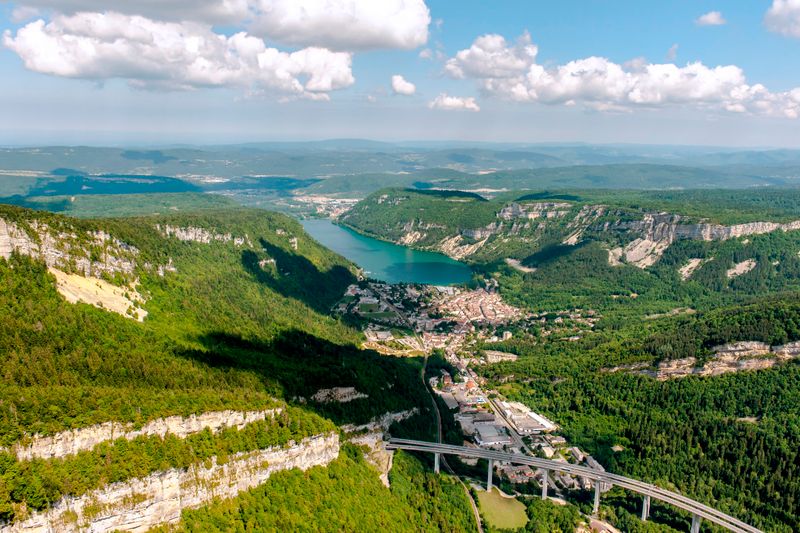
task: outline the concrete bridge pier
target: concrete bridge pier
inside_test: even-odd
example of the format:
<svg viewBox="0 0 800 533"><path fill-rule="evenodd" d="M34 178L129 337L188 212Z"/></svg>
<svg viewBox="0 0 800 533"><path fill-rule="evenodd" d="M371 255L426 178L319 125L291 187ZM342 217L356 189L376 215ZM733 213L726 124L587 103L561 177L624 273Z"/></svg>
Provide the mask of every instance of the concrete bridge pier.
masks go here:
<svg viewBox="0 0 800 533"><path fill-rule="evenodd" d="M592 516L596 518L599 514L599 508L601 492L601 484L600 480L595 480L595 492L594 497L593 512Z"/></svg>
<svg viewBox="0 0 800 533"><path fill-rule="evenodd" d="M643 498L641 520L646 522L649 517L650 507L650 496L646 494Z"/></svg>
<svg viewBox="0 0 800 533"><path fill-rule="evenodd" d="M547 499L547 495L549 478L549 470L543 470L542 490L541 495L542 500L546 500Z"/></svg>
<svg viewBox="0 0 800 533"><path fill-rule="evenodd" d="M492 459L489 459L488 462L487 486L487 492L491 492L492 488L493 472L493 468L494 464Z"/></svg>
<svg viewBox="0 0 800 533"><path fill-rule="evenodd" d="M700 526L702 518L697 514L693 515L692 520L690 532L693 533L699 533L700 529Z"/></svg>
<svg viewBox="0 0 800 533"><path fill-rule="evenodd" d="M438 474L440 473L440 453L435 453L434 455L435 459L434 468L435 473Z"/></svg>

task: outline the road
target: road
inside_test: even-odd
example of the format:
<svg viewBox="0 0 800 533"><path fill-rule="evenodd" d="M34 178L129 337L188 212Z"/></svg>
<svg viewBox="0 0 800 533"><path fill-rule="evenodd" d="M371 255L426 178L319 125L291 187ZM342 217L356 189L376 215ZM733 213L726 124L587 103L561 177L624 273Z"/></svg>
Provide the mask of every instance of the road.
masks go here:
<svg viewBox="0 0 800 533"><path fill-rule="evenodd" d="M449 454L489 459L527 465L547 470L558 471L573 475L586 477L595 481L609 483L672 505L737 533L761 533L760 530L722 512L680 494L646 483L614 474L599 471L583 466L523 455L437 443L433 443L400 439L391 439L387 445L387 449L403 449L434 453Z"/></svg>
<svg viewBox="0 0 800 533"><path fill-rule="evenodd" d="M448 463L445 456L441 454L440 459L440 464L447 472L455 477L459 482L464 490L467 497L470 502L476 522L479 533L484 533L482 526L479 509L471 494L466 484L457 476ZM421 377L425 388L428 393L432 403L437 425L437 440L441 445L443 441L443 429L441 419L441 415L438 404L434 396L425 377L426 368L427 368L428 357L426 354L421 372Z"/></svg>

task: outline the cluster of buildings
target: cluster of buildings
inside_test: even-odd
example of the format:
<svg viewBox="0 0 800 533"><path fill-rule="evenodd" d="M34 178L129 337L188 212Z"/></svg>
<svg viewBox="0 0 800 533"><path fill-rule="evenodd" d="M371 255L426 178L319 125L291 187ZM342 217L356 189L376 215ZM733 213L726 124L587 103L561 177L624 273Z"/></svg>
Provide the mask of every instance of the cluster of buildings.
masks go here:
<svg viewBox="0 0 800 533"><path fill-rule="evenodd" d="M450 410L460 427L467 445L532 455L537 454L553 460L584 465L603 472L603 467L593 458L576 447L571 447L563 436L557 435L558 425L519 402L511 402L489 396L480 386L481 380L470 367L471 363L495 363L517 360L516 354L493 350L482 350L482 360L465 352L477 352L479 342L500 342L512 339L512 332L505 329L512 323L523 328L538 326L542 335L579 335L584 330L593 328L599 317L595 312L578 310L544 314L528 314L503 302L499 294L490 287L475 290L415 285L394 285L376 282L369 282L350 286L340 307L341 311L358 315L370 322L365 331L367 342L365 346L391 355L417 355L443 348L449 362L458 370L456 376L444 371L441 375L431 379L431 386ZM524 465L496 464L499 473L513 483L543 482L545 473ZM593 489L594 480L553 472L549 484L559 490ZM603 492L611 487L600 486ZM474 345L475 350L464 350Z"/></svg>
<svg viewBox="0 0 800 533"><path fill-rule="evenodd" d="M339 198L320 195L298 195L291 198L297 202L309 206L318 215L324 218L331 218L335 219L339 217L350 210L360 200L357 198Z"/></svg>
<svg viewBox="0 0 800 533"><path fill-rule="evenodd" d="M525 314L521 310L504 302L499 294L485 289L478 289L467 291L456 289L452 294L444 296L438 306L439 311L443 314L451 316L455 321L466 324L491 325L499 325L523 318Z"/></svg>
<svg viewBox="0 0 800 533"><path fill-rule="evenodd" d="M532 411L523 404L518 402L512 402L500 401L496 403L503 411L503 415L517 433L521 435L528 435L551 432L557 429L556 425L545 417Z"/></svg>

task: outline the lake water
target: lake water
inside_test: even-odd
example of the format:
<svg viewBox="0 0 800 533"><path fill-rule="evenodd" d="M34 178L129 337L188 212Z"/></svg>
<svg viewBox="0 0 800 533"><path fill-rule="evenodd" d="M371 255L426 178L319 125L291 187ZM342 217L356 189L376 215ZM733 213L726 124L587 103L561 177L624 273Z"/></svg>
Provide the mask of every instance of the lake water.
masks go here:
<svg viewBox="0 0 800 533"><path fill-rule="evenodd" d="M466 282L471 278L471 271L469 267L442 254L415 250L362 235L350 229L334 224L329 220L314 219L301 221L306 231L320 243L350 260L362 268L366 276L391 283L404 282L437 285L447 285Z"/></svg>

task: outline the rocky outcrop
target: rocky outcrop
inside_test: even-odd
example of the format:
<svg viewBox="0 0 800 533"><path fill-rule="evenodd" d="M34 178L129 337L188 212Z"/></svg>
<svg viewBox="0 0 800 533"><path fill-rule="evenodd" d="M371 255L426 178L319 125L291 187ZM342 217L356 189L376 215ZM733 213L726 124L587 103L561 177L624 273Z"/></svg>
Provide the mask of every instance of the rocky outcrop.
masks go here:
<svg viewBox="0 0 800 533"><path fill-rule="evenodd" d="M692 375L703 376L711 376L734 372L756 370L770 368L780 363L800 356L800 341L772 347L766 343L753 341L743 341L713 347L714 355L704 364L698 367L696 358L692 357L661 362L654 371L648 370L640 372L662 380L680 378Z"/></svg>
<svg viewBox="0 0 800 533"><path fill-rule="evenodd" d="M320 403L345 403L359 399L368 398L367 394L359 392L353 387L336 387L328 389L321 389L315 393L312 397L313 400Z"/></svg>
<svg viewBox="0 0 800 533"><path fill-rule="evenodd" d="M731 268L726 271L727 278L731 279L740 276L749 272L753 270L757 266L757 262L751 258L736 264Z"/></svg>
<svg viewBox="0 0 800 533"><path fill-rule="evenodd" d="M51 436L34 436L27 442L14 445L11 450L19 460L29 460L35 458L49 459L63 457L92 449L100 443L122 438L132 440L140 436L163 436L171 434L181 438L208 429L215 433L224 428L234 428L241 429L251 423L271 417L280 412L280 408L261 411L224 411L208 412L187 417L175 416L153 420L145 424L140 429L134 429L132 424L124 424L116 422L109 422L88 427L59 433Z"/></svg>
<svg viewBox="0 0 800 533"><path fill-rule="evenodd" d="M264 483L274 472L296 468L306 470L312 467L326 465L338 457L339 449L339 435L334 433L307 438L296 444L233 455L222 465L215 458L204 464L196 464L186 470L173 469L143 478L112 484L77 498L64 498L48 511L34 514L26 520L0 528L1 533L55 533L81 531L100 533L115 531L144 532L157 525L179 522L182 510L196 508L209 503L215 499L226 499Z"/></svg>
<svg viewBox="0 0 800 533"><path fill-rule="evenodd" d="M132 278L136 267L136 258L139 252L136 248L120 241L101 231L90 232L80 235L74 232L56 230L44 223L33 221L25 227L0 218L0 257L8 260L13 252L41 260L49 267L71 272L79 272L86 277L100 277L104 274L122 274L127 278Z"/></svg>
<svg viewBox="0 0 800 533"><path fill-rule="evenodd" d="M399 422L409 418L415 415L419 412L417 408L396 412L388 412L374 419L368 423L360 425L348 424L341 427L342 430L348 433L362 432L364 431L387 430L395 422Z"/></svg>
<svg viewBox="0 0 800 533"><path fill-rule="evenodd" d="M493 222L482 228L464 229L460 232L463 237L477 241L484 240L500 232L503 226L502 223L497 223Z"/></svg>
<svg viewBox="0 0 800 533"><path fill-rule="evenodd" d="M55 277L57 290L68 302L73 303L83 302L110 311L117 313L125 317L142 321L149 313L140 306L145 300L137 291L138 279L128 286L119 287L102 279L85 277L75 274L69 274L52 267L47 270Z"/></svg>
<svg viewBox="0 0 800 533"><path fill-rule="evenodd" d="M474 254L482 247L485 245L488 239L480 240L474 243L466 243L460 235L457 235L452 237L443 239L438 245L437 248L443 253L454 259L459 260Z"/></svg>
<svg viewBox="0 0 800 533"><path fill-rule="evenodd" d="M624 259L626 263L642 268L653 265L673 242L680 239L711 241L721 241L749 235L770 233L776 231L793 231L800 230L800 220L788 223L757 222L727 226L706 223L694 224L684 224L681 215L662 213L655 214L648 213L640 220L611 223L607 222L596 229L600 231L621 231L640 235L626 246L615 250L615 255Z"/></svg>
<svg viewBox="0 0 800 533"><path fill-rule="evenodd" d="M246 243L249 247L253 247L248 236L240 237L233 236L229 233L217 233L204 228L192 226L186 227L179 227L168 225L163 225L157 224L156 228L164 237L172 237L185 242L194 242L206 244L214 242L233 242L234 246L241 247Z"/></svg>
<svg viewBox="0 0 800 533"><path fill-rule="evenodd" d="M691 278L692 274L704 263L704 259L700 258L690 258L688 262L679 269L679 274L682 280L686 281Z"/></svg>
<svg viewBox="0 0 800 533"><path fill-rule="evenodd" d="M534 219L543 218L549 219L565 217L572 208L572 204L561 202L539 202L527 204L520 204L515 202L510 204L499 211L497 216L502 219L507 220L518 218Z"/></svg>

